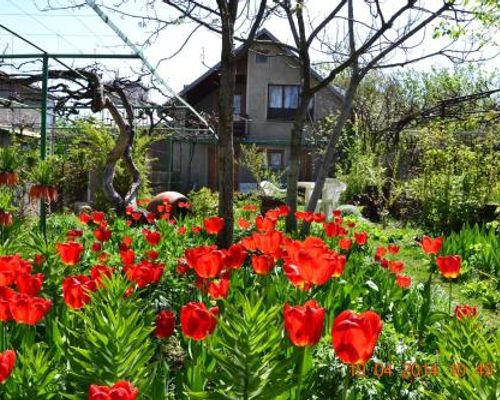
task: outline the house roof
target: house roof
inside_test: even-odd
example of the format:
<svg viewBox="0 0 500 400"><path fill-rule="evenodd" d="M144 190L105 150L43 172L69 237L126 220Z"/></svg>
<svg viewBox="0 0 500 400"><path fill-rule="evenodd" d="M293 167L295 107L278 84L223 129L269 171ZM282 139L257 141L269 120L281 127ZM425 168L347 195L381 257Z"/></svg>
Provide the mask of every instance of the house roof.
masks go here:
<svg viewBox="0 0 500 400"><path fill-rule="evenodd" d="M220 68L220 62L219 62L192 82L184 87L178 94L179 96L183 97L187 96L189 92L213 76L216 75ZM269 44L275 44L279 46L282 42L268 30L266 28L262 28L256 35L256 39L259 40L269 41ZM343 90L330 85L326 87L339 99L342 99L343 95ZM283 47L283 52L288 56L298 61L299 61L299 57L286 47ZM311 69L311 75L318 80L322 80L323 76L313 69ZM244 46L240 45L235 51L239 55L242 51Z"/></svg>

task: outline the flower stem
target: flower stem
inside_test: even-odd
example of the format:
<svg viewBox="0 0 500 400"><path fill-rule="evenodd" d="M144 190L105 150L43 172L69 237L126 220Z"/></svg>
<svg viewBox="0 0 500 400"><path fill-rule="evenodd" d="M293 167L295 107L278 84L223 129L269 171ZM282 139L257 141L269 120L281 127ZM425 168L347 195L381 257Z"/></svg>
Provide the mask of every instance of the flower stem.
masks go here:
<svg viewBox="0 0 500 400"><path fill-rule="evenodd" d="M349 371L346 371L346 374L344 380L343 391L342 396L342 400L346 400L347 398L348 390L350 383L350 375Z"/></svg>
<svg viewBox="0 0 500 400"><path fill-rule="evenodd" d="M452 282L450 279L449 284L449 297L448 312L450 315L451 311L452 295Z"/></svg>

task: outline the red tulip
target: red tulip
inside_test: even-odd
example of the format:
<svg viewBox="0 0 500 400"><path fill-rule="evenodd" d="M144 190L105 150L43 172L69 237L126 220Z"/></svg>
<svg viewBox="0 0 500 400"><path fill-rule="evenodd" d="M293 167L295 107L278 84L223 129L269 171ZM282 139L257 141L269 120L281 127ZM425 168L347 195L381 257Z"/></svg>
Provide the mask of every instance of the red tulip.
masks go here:
<svg viewBox="0 0 500 400"><path fill-rule="evenodd" d="M336 218L340 218L342 216L342 212L339 210L334 210L332 214L333 217Z"/></svg>
<svg viewBox="0 0 500 400"><path fill-rule="evenodd" d="M281 245L283 237L282 233L278 231L270 231L263 233L253 232L251 237L243 238L241 243L247 250L252 252L259 251L264 254L270 255L276 260L280 258L281 254Z"/></svg>
<svg viewBox="0 0 500 400"><path fill-rule="evenodd" d="M255 204L246 204L242 206L243 211L256 212L258 208L259 207Z"/></svg>
<svg viewBox="0 0 500 400"><path fill-rule="evenodd" d="M111 386L111 387L95 385L95 384L90 385L89 391L89 395L88 400L136 400L139 392L130 382L126 381L120 381Z"/></svg>
<svg viewBox="0 0 500 400"><path fill-rule="evenodd" d="M313 213L313 221L318 223L323 222L325 221L326 217L327 216L323 213Z"/></svg>
<svg viewBox="0 0 500 400"><path fill-rule="evenodd" d="M4 286L8 286L13 284L18 275L25 274L31 274L32 268L31 264L27 261L23 259L19 256L15 255L16 256L0 256L0 287Z"/></svg>
<svg viewBox="0 0 500 400"><path fill-rule="evenodd" d="M92 251L97 253L97 252L101 251L102 247L101 243L97 242L94 242L91 247L91 249Z"/></svg>
<svg viewBox="0 0 500 400"><path fill-rule="evenodd" d="M154 261L155 260L158 258L159 254L156 250L152 249L145 253L147 258L150 260Z"/></svg>
<svg viewBox="0 0 500 400"><path fill-rule="evenodd" d="M259 275L266 275L270 273L274 266L274 260L272 256L265 254L260 255L252 255L251 261L254 272Z"/></svg>
<svg viewBox="0 0 500 400"><path fill-rule="evenodd" d="M343 236L347 234L347 230L335 222L331 222L327 223L324 223L323 226L325 233L327 237L338 237Z"/></svg>
<svg viewBox="0 0 500 400"><path fill-rule="evenodd" d="M31 325L37 324L49 311L52 305L52 301L50 300L38 297L31 297L26 294L20 293L13 296L9 301L9 306L12 317L12 319L19 323Z"/></svg>
<svg viewBox="0 0 500 400"><path fill-rule="evenodd" d="M165 310L158 313L155 320L155 329L153 333L155 337L162 339L170 337L173 333L175 329L176 322L175 315L171 310Z"/></svg>
<svg viewBox="0 0 500 400"><path fill-rule="evenodd" d="M425 254L433 254L435 255L438 254L442 247L443 241L443 237L438 237L434 239L424 235L422 241L421 246Z"/></svg>
<svg viewBox="0 0 500 400"><path fill-rule="evenodd" d="M15 365L16 360L16 356L15 351L11 350L6 350L0 354L0 384L3 384L10 376Z"/></svg>
<svg viewBox="0 0 500 400"><path fill-rule="evenodd" d="M374 258L375 258L376 261L380 261L386 254L387 253L387 249L384 247L381 246L377 247Z"/></svg>
<svg viewBox="0 0 500 400"><path fill-rule="evenodd" d="M232 244L229 248L225 253L226 257L225 258L225 263L226 267L230 268L237 269L241 267L245 261L248 254L244 249L244 247L240 244Z"/></svg>
<svg viewBox="0 0 500 400"><path fill-rule="evenodd" d="M397 245L392 244L388 244L387 248L390 253L393 254L398 254L400 249L401 248Z"/></svg>
<svg viewBox="0 0 500 400"><path fill-rule="evenodd" d="M314 300L310 300L302 306L290 306L285 303L284 312L284 319L285 327L290 339L294 345L299 347L312 346L318 343L322 335L325 312L325 309L319 306Z"/></svg>
<svg viewBox="0 0 500 400"><path fill-rule="evenodd" d="M457 278L460 274L461 262L461 257L457 255L452 256L440 256L436 258L436 263L440 272L444 278L451 279Z"/></svg>
<svg viewBox="0 0 500 400"><path fill-rule="evenodd" d="M272 220L276 220L276 221L281 217L281 213L279 208L275 208L273 209L267 210L264 216Z"/></svg>
<svg viewBox="0 0 500 400"><path fill-rule="evenodd" d="M142 260L139 264L127 266L123 269L127 278L131 281L135 282L139 288L143 288L148 285L159 282L162 276L164 269L164 265L150 262L146 260Z"/></svg>
<svg viewBox="0 0 500 400"><path fill-rule="evenodd" d="M76 240L76 238L83 236L83 231L80 229L70 229L66 234L67 239L68 241L72 241Z"/></svg>
<svg viewBox="0 0 500 400"><path fill-rule="evenodd" d="M7 211L0 210L0 226L8 227L12 226L13 222L13 214Z"/></svg>
<svg viewBox="0 0 500 400"><path fill-rule="evenodd" d="M79 263L82 253L84 249L83 245L81 243L73 242L69 242L65 243L57 243L56 247L61 259L61 262L65 265L69 266L73 266Z"/></svg>
<svg viewBox="0 0 500 400"><path fill-rule="evenodd" d="M227 298L229 290L230 284L230 279L226 277L222 277L224 278L217 280L219 281L211 281L208 285L208 292L211 298L215 300L225 298Z"/></svg>
<svg viewBox="0 0 500 400"><path fill-rule="evenodd" d="M35 254L33 260L33 264L36 266L40 266L46 262L45 257L41 254Z"/></svg>
<svg viewBox="0 0 500 400"><path fill-rule="evenodd" d="M94 223L99 224L105 221L105 213L101 211L93 211L92 214L92 218Z"/></svg>
<svg viewBox="0 0 500 400"><path fill-rule="evenodd" d="M306 223L309 223L313 222L314 216L313 217L313 212L309 211L297 211L295 212L295 216L298 220L302 220Z"/></svg>
<svg viewBox="0 0 500 400"><path fill-rule="evenodd" d="M182 307L180 316L182 332L187 337L198 341L203 340L215 330L217 322L218 310L216 306L209 309L203 303L195 302L190 302Z"/></svg>
<svg viewBox="0 0 500 400"><path fill-rule="evenodd" d="M221 231L224 226L224 219L220 217L215 216L213 217L205 218L203 222L204 227L207 233L210 234L217 234Z"/></svg>
<svg viewBox="0 0 500 400"><path fill-rule="evenodd" d="M161 239L161 235L160 232L152 231L147 229L143 229L142 234L143 232L144 237L148 243L152 246L157 246Z"/></svg>
<svg viewBox="0 0 500 400"><path fill-rule="evenodd" d="M97 286L96 281L84 275L76 275L74 276L70 276L64 279L63 284L63 297L66 304L71 308L75 309L79 309L83 307L91 300L90 296L90 292L97 290Z"/></svg>
<svg viewBox="0 0 500 400"><path fill-rule="evenodd" d="M368 234L364 231L362 232L356 233L354 234L356 243L361 246L367 243L368 238Z"/></svg>
<svg viewBox="0 0 500 400"><path fill-rule="evenodd" d="M332 260L332 264L333 268L332 277L337 278L341 276L343 274L347 260L345 255L335 255Z"/></svg>
<svg viewBox="0 0 500 400"><path fill-rule="evenodd" d="M110 278L116 269L105 265L96 265L91 267L90 272L90 278L95 281L98 286L103 284L103 277L105 277Z"/></svg>
<svg viewBox="0 0 500 400"><path fill-rule="evenodd" d="M112 232L105 226L100 226L94 231L94 235L96 239L100 242L105 242L110 240Z"/></svg>
<svg viewBox="0 0 500 400"><path fill-rule="evenodd" d="M255 220L255 224L258 231L264 233L272 231L274 231L276 226L277 220L276 218L271 218L267 217L257 216Z"/></svg>
<svg viewBox="0 0 500 400"><path fill-rule="evenodd" d="M224 261L224 253L213 246L201 246L185 250L185 257L188 265L193 268L198 276L205 279L217 277L225 266Z"/></svg>
<svg viewBox="0 0 500 400"><path fill-rule="evenodd" d="M458 320L462 320L464 318L470 318L475 316L479 313L477 307L475 307L468 305L457 305L454 312L456 317Z"/></svg>
<svg viewBox="0 0 500 400"><path fill-rule="evenodd" d="M135 252L134 250L129 248L130 249L122 250L119 252L121 260L123 265L129 265L134 263L135 261Z"/></svg>
<svg viewBox="0 0 500 400"><path fill-rule="evenodd" d="M410 276L398 275L396 277L396 283L402 288L406 289L406 288L410 287L411 283L411 278Z"/></svg>
<svg viewBox="0 0 500 400"><path fill-rule="evenodd" d="M41 289L43 282L44 277L42 273L39 273L35 275L26 274L18 275L16 281L16 285L20 293L24 293L28 295L33 297L38 295Z"/></svg>
<svg viewBox="0 0 500 400"><path fill-rule="evenodd" d="M353 364L365 364L370 358L373 352L383 325L381 320L378 314L372 311L367 311L359 315L351 310L347 310L340 313L335 319L332 328L332 340L334 349L337 355L344 363Z"/></svg>
<svg viewBox="0 0 500 400"><path fill-rule="evenodd" d="M132 244L133 240L130 236L126 236L126 235L122 237L122 240L120 246L120 250L125 250L129 248L130 248L131 244Z"/></svg>
<svg viewBox="0 0 500 400"><path fill-rule="evenodd" d="M238 220L238 224L240 228L244 230L249 229L252 225L249 221L243 218L239 218Z"/></svg>
<svg viewBox="0 0 500 400"><path fill-rule="evenodd" d="M396 261L390 260L389 263L389 270L395 274L399 274L403 272L405 266L403 261Z"/></svg>
<svg viewBox="0 0 500 400"><path fill-rule="evenodd" d="M193 234L200 234L202 232L202 228L199 226L193 226L192 229Z"/></svg>
<svg viewBox="0 0 500 400"><path fill-rule="evenodd" d="M10 299L16 295L16 293L13 289L3 286L5 287L0 287L0 321L4 322L8 322L12 319L12 315L10 311Z"/></svg>
<svg viewBox="0 0 500 400"><path fill-rule="evenodd" d="M84 212L82 212L79 217L80 221L85 224L88 224L91 220L92 222L92 217L88 214Z"/></svg>
<svg viewBox="0 0 500 400"><path fill-rule="evenodd" d="M340 238L338 242L338 246L342 249L347 251L351 248L352 244L352 240L348 238Z"/></svg>
<svg viewBox="0 0 500 400"><path fill-rule="evenodd" d="M177 233L180 235L185 235L187 231L186 227L184 226L182 226L177 229Z"/></svg>

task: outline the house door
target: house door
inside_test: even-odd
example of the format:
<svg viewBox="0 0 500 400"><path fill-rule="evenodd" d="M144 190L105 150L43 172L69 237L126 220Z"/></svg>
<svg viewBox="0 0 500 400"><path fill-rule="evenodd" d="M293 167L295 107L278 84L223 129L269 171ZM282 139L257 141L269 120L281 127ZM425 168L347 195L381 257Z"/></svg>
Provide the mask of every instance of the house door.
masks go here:
<svg viewBox="0 0 500 400"><path fill-rule="evenodd" d="M305 150L301 152L300 157L299 177L299 181L311 181L312 179L312 156L310 152L306 150Z"/></svg>

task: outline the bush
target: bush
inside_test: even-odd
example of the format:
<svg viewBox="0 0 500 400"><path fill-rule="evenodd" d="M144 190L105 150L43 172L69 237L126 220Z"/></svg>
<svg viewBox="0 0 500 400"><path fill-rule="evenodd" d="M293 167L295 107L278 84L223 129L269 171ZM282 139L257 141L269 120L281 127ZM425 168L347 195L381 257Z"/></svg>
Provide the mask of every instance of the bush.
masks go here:
<svg viewBox="0 0 500 400"><path fill-rule="evenodd" d="M465 143L466 135L462 133L464 127L453 123L443 124L439 123L424 129L420 132L420 164L417 170L418 175L409 182L412 195L422 206L422 223L430 230L437 232L455 230L459 229L464 223L477 221L480 209L489 201L498 201L500 197L500 160L495 151L495 144L492 131L476 136L469 144Z"/></svg>

